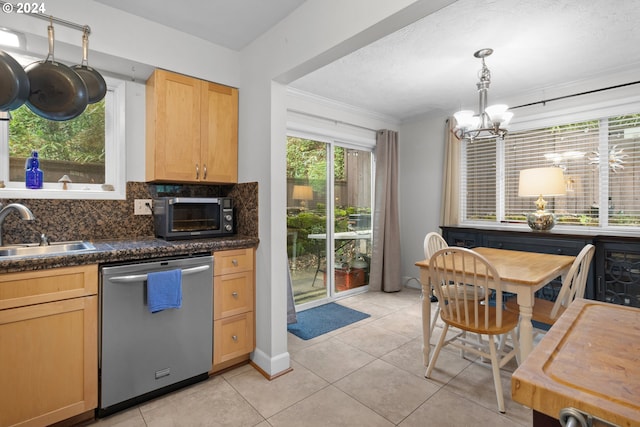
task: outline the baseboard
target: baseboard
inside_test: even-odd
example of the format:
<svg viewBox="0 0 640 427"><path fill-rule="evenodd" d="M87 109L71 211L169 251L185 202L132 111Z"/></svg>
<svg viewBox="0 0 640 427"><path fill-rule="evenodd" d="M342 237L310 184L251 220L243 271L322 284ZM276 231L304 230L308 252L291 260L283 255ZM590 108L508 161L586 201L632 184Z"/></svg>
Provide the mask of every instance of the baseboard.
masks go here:
<svg viewBox="0 0 640 427"><path fill-rule="evenodd" d="M261 372L268 378L274 378L284 373L288 372L291 368L291 362L289 353L287 352L282 353L273 357L270 357L260 349L256 348L252 354L251 360L251 364Z"/></svg>
<svg viewBox="0 0 640 427"><path fill-rule="evenodd" d="M422 290L422 285L418 278L414 277L407 276L403 276L402 279L402 283L403 283L405 287L415 289Z"/></svg>
<svg viewBox="0 0 640 427"><path fill-rule="evenodd" d="M249 354L247 354L227 361L213 366L209 373L211 375L218 375L224 372L227 372L234 369L241 365L249 363L250 359L249 358Z"/></svg>
<svg viewBox="0 0 640 427"><path fill-rule="evenodd" d="M293 367L292 369L291 367L286 370L273 375L268 374L258 366L251 361L248 363L255 368L257 371L267 379L270 381L283 375L292 371L293 371Z"/></svg>

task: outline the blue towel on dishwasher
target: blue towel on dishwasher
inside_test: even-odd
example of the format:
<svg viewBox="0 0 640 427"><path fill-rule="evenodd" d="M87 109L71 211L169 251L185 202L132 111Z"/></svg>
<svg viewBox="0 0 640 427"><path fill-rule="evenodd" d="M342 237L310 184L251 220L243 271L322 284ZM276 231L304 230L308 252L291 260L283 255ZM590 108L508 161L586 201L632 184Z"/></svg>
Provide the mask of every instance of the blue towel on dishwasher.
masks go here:
<svg viewBox="0 0 640 427"><path fill-rule="evenodd" d="M181 284L182 274L181 269L176 269L167 271L147 273L147 302L149 311L153 313L171 308L180 308L182 304L182 282Z"/></svg>

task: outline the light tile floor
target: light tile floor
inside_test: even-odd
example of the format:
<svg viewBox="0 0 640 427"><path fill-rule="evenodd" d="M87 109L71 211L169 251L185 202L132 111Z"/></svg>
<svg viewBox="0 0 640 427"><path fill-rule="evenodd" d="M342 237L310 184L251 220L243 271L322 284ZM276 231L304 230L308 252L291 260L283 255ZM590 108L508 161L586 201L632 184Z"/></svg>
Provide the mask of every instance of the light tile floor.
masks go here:
<svg viewBox="0 0 640 427"><path fill-rule="evenodd" d="M506 415L498 412L491 371L485 362L462 359L457 351L443 349L431 379L425 379L421 351L422 344L420 291L406 287L399 293L370 292L343 299L338 303L369 313L372 317L306 342L289 333L289 348L293 371L271 381L267 380L248 364L224 374L92 423L100 427L115 426L129 427L202 426L255 426L259 427L316 426L422 426L531 426L531 411L510 399L510 374L516 368L512 363L503 369L502 376L506 405ZM436 328L434 335L439 335L440 328Z"/></svg>

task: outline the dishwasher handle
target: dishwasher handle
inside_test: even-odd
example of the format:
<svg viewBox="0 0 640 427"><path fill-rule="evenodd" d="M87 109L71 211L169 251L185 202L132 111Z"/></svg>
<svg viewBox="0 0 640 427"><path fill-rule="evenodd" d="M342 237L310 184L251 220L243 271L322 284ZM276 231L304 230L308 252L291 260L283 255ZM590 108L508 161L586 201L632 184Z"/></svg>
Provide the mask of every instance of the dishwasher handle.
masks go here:
<svg viewBox="0 0 640 427"><path fill-rule="evenodd" d="M147 281L147 274L135 274L137 275L132 275L118 276L110 278L109 281L121 283L126 283L143 281ZM194 274L208 270L210 267L208 264L181 270L182 276Z"/></svg>

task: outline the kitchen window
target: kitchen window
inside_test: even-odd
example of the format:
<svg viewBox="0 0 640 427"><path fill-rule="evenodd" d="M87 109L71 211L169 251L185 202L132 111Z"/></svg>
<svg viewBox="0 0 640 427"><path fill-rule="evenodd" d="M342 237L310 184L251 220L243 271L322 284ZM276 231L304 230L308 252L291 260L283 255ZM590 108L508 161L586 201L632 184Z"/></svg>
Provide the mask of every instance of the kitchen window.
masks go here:
<svg viewBox="0 0 640 427"><path fill-rule="evenodd" d="M90 104L82 114L73 120L59 122L46 120L32 113L25 105L11 112L11 121L0 121L0 179L5 185L0 190L0 198L49 199L125 199L125 160L124 129L125 81L105 77L108 88L105 98L96 104ZM32 150L38 150L41 168L44 172L44 185L42 189L26 189L25 184L24 165ZM65 174L73 181L63 190L63 183L58 182Z"/></svg>
<svg viewBox="0 0 640 427"><path fill-rule="evenodd" d="M535 210L533 197L518 197L518 179L520 170L529 168L554 166L562 169L565 177L566 196L546 197L548 209L557 215L557 226L613 228L637 230L640 225L640 113L633 113L613 115L510 132L503 140L481 141L463 144L462 166L463 174L461 199L464 223L490 223L511 224L526 223L525 214Z"/></svg>

